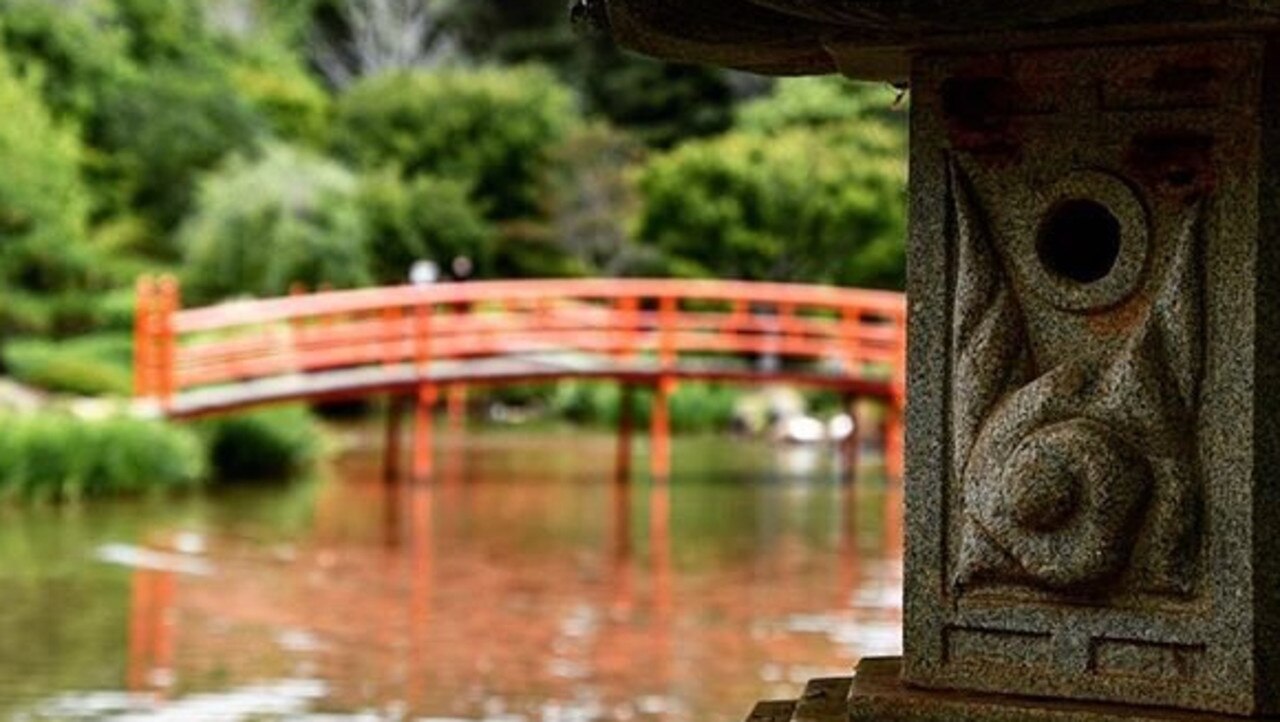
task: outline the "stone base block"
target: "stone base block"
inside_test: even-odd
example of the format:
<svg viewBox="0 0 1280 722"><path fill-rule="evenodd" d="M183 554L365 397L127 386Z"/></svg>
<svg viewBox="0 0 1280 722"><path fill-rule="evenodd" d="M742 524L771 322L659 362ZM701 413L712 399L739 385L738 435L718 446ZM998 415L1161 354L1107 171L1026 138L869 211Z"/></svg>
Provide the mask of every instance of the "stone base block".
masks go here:
<svg viewBox="0 0 1280 722"><path fill-rule="evenodd" d="M1148 707L1058 701L975 693L926 690L903 685L900 676L901 659L897 658L863 659L852 678L819 679L810 682L800 700L760 702L746 722L1229 722L1240 717Z"/></svg>

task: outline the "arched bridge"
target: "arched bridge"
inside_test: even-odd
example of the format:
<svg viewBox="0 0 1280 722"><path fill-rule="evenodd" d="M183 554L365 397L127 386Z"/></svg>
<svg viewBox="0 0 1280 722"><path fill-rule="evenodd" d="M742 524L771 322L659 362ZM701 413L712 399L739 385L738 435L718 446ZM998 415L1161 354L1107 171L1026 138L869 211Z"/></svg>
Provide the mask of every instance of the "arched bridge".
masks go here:
<svg viewBox="0 0 1280 722"><path fill-rule="evenodd" d="M852 397L878 397L888 402L887 459L900 459L900 416L905 390L905 306L901 294L833 287L732 281L653 279L567 279L453 283L294 294L282 298L234 301L203 308L182 309L175 279L146 277L139 280L135 346L135 386L137 399L171 418L196 417L272 403L388 394L417 396L415 473L429 475L431 409L442 387L469 384L497 384L569 378L611 379L655 388L653 430L655 475L667 475L668 395L680 379L789 383L837 389Z"/></svg>

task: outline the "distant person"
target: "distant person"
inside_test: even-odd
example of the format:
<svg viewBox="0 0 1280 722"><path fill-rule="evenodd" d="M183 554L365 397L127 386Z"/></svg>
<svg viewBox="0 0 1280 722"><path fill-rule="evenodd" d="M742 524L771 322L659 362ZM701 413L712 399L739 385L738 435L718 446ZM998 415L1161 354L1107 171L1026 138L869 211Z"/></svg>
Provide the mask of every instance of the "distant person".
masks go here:
<svg viewBox="0 0 1280 722"><path fill-rule="evenodd" d="M456 283L466 282L471 279L474 269L474 264L468 256L461 255L453 258L449 267L451 280ZM466 301L461 301L454 304L454 311L459 315L464 315L470 311L470 303Z"/></svg>

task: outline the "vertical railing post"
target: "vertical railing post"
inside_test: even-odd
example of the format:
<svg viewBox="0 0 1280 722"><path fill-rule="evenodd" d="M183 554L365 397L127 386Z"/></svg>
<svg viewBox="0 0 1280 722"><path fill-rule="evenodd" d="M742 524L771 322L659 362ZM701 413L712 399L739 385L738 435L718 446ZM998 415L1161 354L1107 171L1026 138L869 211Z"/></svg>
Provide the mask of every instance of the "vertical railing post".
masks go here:
<svg viewBox="0 0 1280 722"><path fill-rule="evenodd" d="M137 279L135 297L134 344L134 397L140 399L151 398L155 392L152 375L154 368L154 356L153 315L155 311L155 295L156 286L154 278L149 275L142 275Z"/></svg>
<svg viewBox="0 0 1280 722"><path fill-rule="evenodd" d="M166 275L160 281L159 288L158 317L157 364L158 368L157 381L158 391L161 407L166 412L171 409L177 381L177 344L175 322L175 316L180 307L180 290L178 282L174 276Z"/></svg>
<svg viewBox="0 0 1280 722"><path fill-rule="evenodd" d="M840 330L841 336L841 347L846 375L852 377L856 375L859 369L858 359L860 351L859 345L860 323L860 310L856 307L847 305L841 308Z"/></svg>
<svg viewBox="0 0 1280 722"><path fill-rule="evenodd" d="M675 366L677 359L677 337L678 311L677 298L670 296L664 296L659 299L659 313L658 317L659 331L659 362L661 369L665 372L670 370Z"/></svg>
<svg viewBox="0 0 1280 722"><path fill-rule="evenodd" d="M637 349L637 336L639 332L639 298L632 296L620 297L615 302L615 336L616 340L614 349L616 358L620 361L632 361Z"/></svg>
<svg viewBox="0 0 1280 722"><path fill-rule="evenodd" d="M391 305L384 308L381 315L382 357L383 366L389 369L400 363L404 354L403 346L405 339L402 330L402 318L403 310L400 306Z"/></svg>

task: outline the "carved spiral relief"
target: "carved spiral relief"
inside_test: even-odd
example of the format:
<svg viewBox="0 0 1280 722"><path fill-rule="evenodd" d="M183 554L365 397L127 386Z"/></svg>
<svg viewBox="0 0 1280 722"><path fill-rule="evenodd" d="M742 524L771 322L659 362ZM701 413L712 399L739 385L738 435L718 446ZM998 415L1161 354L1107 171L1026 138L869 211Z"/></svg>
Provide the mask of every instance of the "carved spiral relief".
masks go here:
<svg viewBox="0 0 1280 722"><path fill-rule="evenodd" d="M1200 362L1200 285L1195 257L1197 220L1190 219L1145 314L1119 342L1082 349L1050 368L1039 368L1031 350L1024 314L994 243L987 233L969 180L953 167L954 229L958 244L956 302L954 320L957 385L953 400L954 462L961 483L964 520L954 584L961 589L986 583L1019 583L1072 594L1112 588L1125 577L1146 591L1184 592L1189 584L1188 548L1195 525L1197 502L1193 443L1190 436Z"/></svg>

